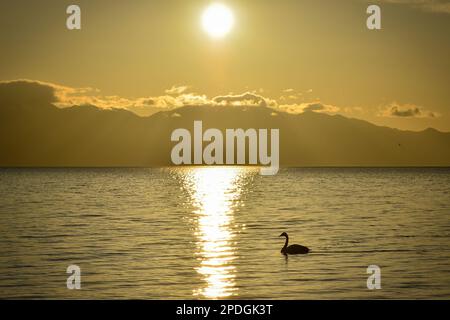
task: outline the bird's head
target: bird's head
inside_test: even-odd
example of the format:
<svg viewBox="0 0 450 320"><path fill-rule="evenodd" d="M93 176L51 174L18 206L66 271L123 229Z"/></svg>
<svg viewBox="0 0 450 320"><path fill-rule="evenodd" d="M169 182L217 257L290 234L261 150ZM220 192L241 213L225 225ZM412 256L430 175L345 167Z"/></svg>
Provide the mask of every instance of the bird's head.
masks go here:
<svg viewBox="0 0 450 320"><path fill-rule="evenodd" d="M287 238L288 236L286 232L284 232L278 237L282 237L283 236Z"/></svg>

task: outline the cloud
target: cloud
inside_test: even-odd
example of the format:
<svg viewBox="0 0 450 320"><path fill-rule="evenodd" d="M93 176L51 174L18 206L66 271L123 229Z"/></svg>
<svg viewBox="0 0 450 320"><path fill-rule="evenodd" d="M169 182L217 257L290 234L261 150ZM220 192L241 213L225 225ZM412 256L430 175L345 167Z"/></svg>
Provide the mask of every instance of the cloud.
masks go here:
<svg viewBox="0 0 450 320"><path fill-rule="evenodd" d="M335 113L339 111L338 107L317 102L294 104L280 104L275 100L254 92L245 92L241 94L232 94L217 96L211 99L204 95L186 92L187 86L175 86L165 91L165 95L142 97L132 99L113 95L102 95L100 90L91 87L73 88L45 82L29 80L0 81L0 101L5 101L32 105L41 104L52 104L61 108L85 105L91 105L103 109L123 109L131 111L140 116L148 116L160 111L170 111L185 106L208 106L212 107L219 106L264 107L273 109L273 116L279 111L292 113L315 112Z"/></svg>
<svg viewBox="0 0 450 320"><path fill-rule="evenodd" d="M175 96L169 94L153 97L141 97L133 99L126 98L115 95L102 95L99 89L88 87L74 88L46 82L24 79L18 79L20 80L0 81L0 101L2 104L21 105L48 105L52 104L61 108L70 107L78 105L92 105L104 109L108 109L119 108L129 110L141 116L146 116L162 110L169 110L186 105L195 104L203 104L211 102L203 95L197 95L189 93L180 94L185 91L188 87L173 87L165 92L176 93L181 93Z"/></svg>
<svg viewBox="0 0 450 320"><path fill-rule="evenodd" d="M258 106L265 107L273 105L273 101L262 96L254 93L248 92L238 95L230 95L218 96L213 98L213 102L218 104L233 105Z"/></svg>
<svg viewBox="0 0 450 320"><path fill-rule="evenodd" d="M324 105L320 103L311 103L304 107L303 111L305 112L318 111L324 111L326 109L325 105Z"/></svg>
<svg viewBox="0 0 450 320"><path fill-rule="evenodd" d="M165 93L169 95L180 95L186 91L188 88L189 90L189 86L173 86L169 89L165 90Z"/></svg>
<svg viewBox="0 0 450 320"><path fill-rule="evenodd" d="M298 100L302 97L302 93L296 93L298 94L293 94L285 96L283 95L279 97L279 100L283 101L292 100Z"/></svg>
<svg viewBox="0 0 450 320"><path fill-rule="evenodd" d="M165 95L133 98L133 99L121 97L116 95L102 95L100 90L88 87L76 88L63 86L45 82L29 80L0 81L0 97L1 101L19 103L32 105L37 103L46 104L52 104L58 107L62 108L85 105L92 105L104 109L110 109L117 108L129 110L141 116L147 116L160 111L167 111L186 106L260 106L265 107L278 105L275 101L252 92L247 92L237 95L228 95L218 96L212 99L209 98L205 95L193 93L187 93L188 86L173 86L169 89L165 91Z"/></svg>
<svg viewBox="0 0 450 320"><path fill-rule="evenodd" d="M284 94L279 97L279 100L283 101L296 100L298 101L304 99L305 96L311 93L312 93L312 89L309 89L303 92L299 91L297 91L294 89L289 88L282 91L283 93Z"/></svg>
<svg viewBox="0 0 450 320"><path fill-rule="evenodd" d="M185 106L206 106L213 107L220 106L265 107L272 109L272 116L276 116L277 112L285 112L293 114L312 112L334 114L340 112L345 114L357 112L362 113L363 108L342 108L319 101L296 103L288 103L283 99L275 100L255 92L245 92L241 94L231 94L218 96L211 98L201 94L186 92L187 87L173 87L165 91L164 95L133 98L126 98L115 95L102 95L99 89L88 87L74 88L46 82L23 79L8 81L0 81L0 103L14 105L27 105L31 106L54 105L61 108L85 105L91 105L104 109L124 109L132 112L140 116L148 116L160 111L170 111ZM402 105L394 102L379 109L377 116L396 118L437 118L441 114L428 110L423 107L410 104Z"/></svg>
<svg viewBox="0 0 450 320"><path fill-rule="evenodd" d="M277 108L282 111L294 114L298 114L306 112L332 113L332 114L336 113L341 109L338 107L333 105L325 104L324 104L320 102L310 102L308 103L279 105Z"/></svg>
<svg viewBox="0 0 450 320"><path fill-rule="evenodd" d="M445 13L450 14L450 0L379 0L378 2L390 3L395 4L403 5L407 5L414 8L429 12L441 13Z"/></svg>
<svg viewBox="0 0 450 320"><path fill-rule="evenodd" d="M55 94L55 88L50 84L44 82L27 80L25 79L18 79L20 80L4 81L0 81L0 102L8 104L21 104L19 105L28 104L31 102L37 102L41 104L49 104L57 101L59 99Z"/></svg>
<svg viewBox="0 0 450 320"><path fill-rule="evenodd" d="M394 102L389 105L383 108L379 115L383 117L390 117L413 118L435 118L440 116L438 113L424 109L423 107L410 104L401 105L395 102Z"/></svg>

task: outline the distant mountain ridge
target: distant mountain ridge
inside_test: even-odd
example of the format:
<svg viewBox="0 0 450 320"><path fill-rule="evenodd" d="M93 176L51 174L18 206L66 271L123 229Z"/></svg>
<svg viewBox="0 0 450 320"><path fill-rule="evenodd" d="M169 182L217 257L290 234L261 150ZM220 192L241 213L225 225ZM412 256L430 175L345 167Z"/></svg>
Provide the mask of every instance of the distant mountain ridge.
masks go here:
<svg viewBox="0 0 450 320"><path fill-rule="evenodd" d="M170 152L175 143L170 141L171 132L177 128L186 128L192 132L194 120L202 120L204 129L211 128L225 129L230 128L280 129L280 162L282 166L450 166L450 134L431 129L415 132L377 126L366 121L314 112L291 114L264 107L210 106L186 106L173 110L160 112L148 117L140 117L129 111L118 109L106 110L91 106L77 106L61 109L49 104L15 103L0 101L0 167L59 167L63 166L86 167L112 167L116 166L145 167L171 165Z"/></svg>

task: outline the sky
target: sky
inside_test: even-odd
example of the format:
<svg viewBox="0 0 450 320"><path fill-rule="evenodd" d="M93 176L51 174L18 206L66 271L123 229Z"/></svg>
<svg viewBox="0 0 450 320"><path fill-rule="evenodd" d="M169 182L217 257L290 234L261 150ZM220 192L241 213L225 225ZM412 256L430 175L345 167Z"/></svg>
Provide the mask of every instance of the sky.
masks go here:
<svg viewBox="0 0 450 320"><path fill-rule="evenodd" d="M201 16L207 6L217 1L193 0L132 0L128 1L108 0L71 1L51 0L32 1L16 0L0 2L0 81L6 82L21 79L40 82L53 87L59 92L57 104L62 107L87 103L103 107L125 108L144 116L159 110L198 104L252 102L295 113L311 110L367 120L377 124L409 130L422 130L429 127L450 132L450 1L430 0L341 1L329 0L221 0L233 13L235 23L229 34L219 39L212 38L202 29ZM374 2L381 7L382 30L368 30L366 26L366 8ZM66 25L66 7L75 3L81 7L82 30L67 30Z"/></svg>

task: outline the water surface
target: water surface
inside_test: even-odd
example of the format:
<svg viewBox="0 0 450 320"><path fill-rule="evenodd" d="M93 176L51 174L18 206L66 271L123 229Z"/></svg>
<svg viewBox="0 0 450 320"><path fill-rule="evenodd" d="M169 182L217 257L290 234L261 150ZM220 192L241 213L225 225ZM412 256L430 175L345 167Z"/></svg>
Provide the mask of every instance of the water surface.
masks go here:
<svg viewBox="0 0 450 320"><path fill-rule="evenodd" d="M221 298L234 299L261 299L450 298L450 169L283 169L277 176L259 176L257 169L236 167L228 168L196 168L162 169L0 169L0 298L84 298L197 299ZM284 231L288 232L292 242L306 245L313 250L310 255L285 257L279 252L285 240L277 236ZM81 267L81 290L67 290L66 285L66 268L73 263ZM367 290L367 267L373 264L380 266L382 274L382 290Z"/></svg>

